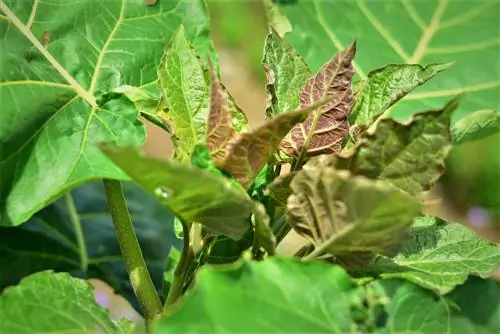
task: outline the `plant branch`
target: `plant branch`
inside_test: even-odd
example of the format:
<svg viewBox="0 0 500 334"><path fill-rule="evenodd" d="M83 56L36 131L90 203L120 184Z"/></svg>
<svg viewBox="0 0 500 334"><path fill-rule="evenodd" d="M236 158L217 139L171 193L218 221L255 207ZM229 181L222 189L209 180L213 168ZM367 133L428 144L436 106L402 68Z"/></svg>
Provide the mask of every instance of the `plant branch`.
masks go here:
<svg viewBox="0 0 500 334"><path fill-rule="evenodd" d="M171 286L168 293L164 307L164 310L169 306L173 304L181 297L184 283L185 274L188 268L194 257L194 253L192 248L190 244L190 224L183 220L179 218L182 225L184 238L183 239L183 246L180 259L175 269Z"/></svg>
<svg viewBox="0 0 500 334"><path fill-rule="evenodd" d="M82 228L80 218L76 209L74 201L72 196L69 191L64 195L65 202L75 234L77 242L78 249L80 256L80 266L83 271L86 272L88 267L88 255Z"/></svg>
<svg viewBox="0 0 500 334"><path fill-rule="evenodd" d="M144 312L146 324L157 317L162 311L161 303L148 270L139 245L125 200L122 185L120 181L105 179L103 181L109 208L126 269L127 269L132 287Z"/></svg>

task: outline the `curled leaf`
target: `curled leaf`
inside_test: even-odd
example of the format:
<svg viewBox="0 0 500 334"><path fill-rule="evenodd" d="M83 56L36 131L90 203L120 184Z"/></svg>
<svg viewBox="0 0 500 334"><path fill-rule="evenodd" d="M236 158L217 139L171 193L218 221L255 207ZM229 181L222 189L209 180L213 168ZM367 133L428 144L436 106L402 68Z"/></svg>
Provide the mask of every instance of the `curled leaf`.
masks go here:
<svg viewBox="0 0 500 334"><path fill-rule="evenodd" d="M351 86L354 69L352 63L357 48L353 42L350 46L338 53L318 71L316 75L308 80L300 94L300 105L305 106L328 97L332 97L332 101L326 104L320 109L311 114L305 122L294 127L281 144L281 148L290 156L297 157L306 154L312 156L322 154L335 154L340 152L342 140L348 133L349 126L348 117L354 103L354 99Z"/></svg>
<svg viewBox="0 0 500 334"><path fill-rule="evenodd" d="M276 249L276 239L270 226L270 219L266 211L265 206L258 202L254 200L254 211L253 220L255 232L254 231L253 253L258 252L261 246L270 256L275 255Z"/></svg>

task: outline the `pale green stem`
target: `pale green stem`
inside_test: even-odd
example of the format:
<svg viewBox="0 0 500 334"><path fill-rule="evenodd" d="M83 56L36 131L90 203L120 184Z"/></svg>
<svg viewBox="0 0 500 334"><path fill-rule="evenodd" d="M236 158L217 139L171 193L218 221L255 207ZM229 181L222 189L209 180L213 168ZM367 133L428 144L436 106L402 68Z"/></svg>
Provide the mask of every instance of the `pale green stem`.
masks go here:
<svg viewBox="0 0 500 334"><path fill-rule="evenodd" d="M80 265L82 270L86 273L88 266L88 255L84 236L81 224L80 216L78 215L73 198L69 191L64 195L65 202L75 234L78 248L80 257Z"/></svg>

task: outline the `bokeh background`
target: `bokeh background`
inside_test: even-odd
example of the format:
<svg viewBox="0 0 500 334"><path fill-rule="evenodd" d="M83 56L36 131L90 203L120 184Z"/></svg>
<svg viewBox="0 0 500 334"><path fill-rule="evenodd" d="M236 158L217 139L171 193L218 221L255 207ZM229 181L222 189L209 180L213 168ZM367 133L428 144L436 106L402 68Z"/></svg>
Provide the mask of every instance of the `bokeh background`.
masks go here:
<svg viewBox="0 0 500 334"><path fill-rule="evenodd" d="M446 173L435 188L427 205L426 212L453 221L467 225L483 236L495 242L500 242L500 134L485 139L461 145L453 149L447 161ZM264 120L265 96L265 76L261 63L264 39L268 30L262 1L238 1L208 0L212 21L212 34L220 59L223 81L237 102L247 115L253 128ZM139 316L131 309L123 298L114 295L112 291L101 282L94 281L98 301L104 306L109 308L113 316L139 320ZM168 135L158 128L148 125L149 134L145 149L148 153L163 157L169 157L171 153L171 143ZM299 238L291 236L280 250L286 253L288 247L292 248L301 242Z"/></svg>

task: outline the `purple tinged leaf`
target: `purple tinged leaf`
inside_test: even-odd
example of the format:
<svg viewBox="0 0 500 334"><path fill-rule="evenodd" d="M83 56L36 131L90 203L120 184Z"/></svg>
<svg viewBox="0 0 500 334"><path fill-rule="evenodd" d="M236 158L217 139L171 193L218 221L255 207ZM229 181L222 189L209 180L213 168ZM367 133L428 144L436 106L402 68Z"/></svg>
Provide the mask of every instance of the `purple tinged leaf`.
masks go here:
<svg viewBox="0 0 500 334"><path fill-rule="evenodd" d="M350 46L338 53L320 69L316 75L307 81L300 95L300 106L305 106L328 97L333 97L332 101L319 110L310 115L304 123L294 127L281 145L282 150L292 157L298 157L305 154L312 156L322 154L335 154L340 152L343 138L347 135L349 130L348 117L353 107L354 101L351 85L354 69L352 63L356 50L355 41Z"/></svg>

